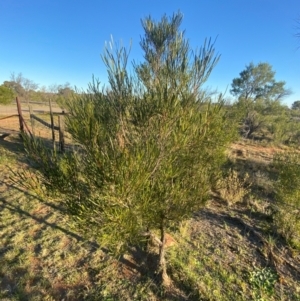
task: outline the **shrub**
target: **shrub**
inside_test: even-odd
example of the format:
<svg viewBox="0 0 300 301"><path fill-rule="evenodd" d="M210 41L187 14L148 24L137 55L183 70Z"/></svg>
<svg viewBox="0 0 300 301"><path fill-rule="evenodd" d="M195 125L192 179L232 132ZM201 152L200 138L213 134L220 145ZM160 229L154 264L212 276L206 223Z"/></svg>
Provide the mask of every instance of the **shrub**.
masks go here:
<svg viewBox="0 0 300 301"><path fill-rule="evenodd" d="M276 209L274 217L274 223L279 233L293 246L300 249L300 154L296 151L288 151L288 152L277 154L274 159L274 165L278 173L278 177L275 184L276 200Z"/></svg>
<svg viewBox="0 0 300 301"><path fill-rule="evenodd" d="M115 48L113 41L105 50L103 60L108 70L109 89L100 89L98 81L93 81L88 91L65 100L64 104L68 112L66 119L67 127L75 142L81 145L81 151L60 155L44 151L40 145L28 141L27 148L33 161L38 165L43 184L50 190L59 192L69 211L75 218L79 229L96 238L100 245L107 248L114 254L120 254L133 245L144 244L147 238L159 235L155 239L159 245L159 258L157 272L165 286L169 284L165 261L166 231L203 206L208 198L211 185L215 183L218 172L225 159L225 150L233 135L232 122L226 119L221 95L216 103L210 103L201 88L218 60L211 42L206 42L199 52L190 55L189 45L179 28L182 18L182 14L176 14L169 20L165 15L160 22L154 22L150 17L141 22L146 33L140 44L145 52L145 62L139 65L134 65L135 76L130 76L127 70L128 53L124 47Z"/></svg>
<svg viewBox="0 0 300 301"><path fill-rule="evenodd" d="M8 87L4 85L0 85L0 105L2 104L6 105L11 103L14 97L14 94L12 90Z"/></svg>
<svg viewBox="0 0 300 301"><path fill-rule="evenodd" d="M238 172L232 169L230 169L227 175L223 178L218 180L217 186L218 192L220 196L223 200L227 202L228 205L231 205L241 201L243 201L244 197L249 193L250 184L249 183L249 175L247 174L246 173L244 177L239 176Z"/></svg>

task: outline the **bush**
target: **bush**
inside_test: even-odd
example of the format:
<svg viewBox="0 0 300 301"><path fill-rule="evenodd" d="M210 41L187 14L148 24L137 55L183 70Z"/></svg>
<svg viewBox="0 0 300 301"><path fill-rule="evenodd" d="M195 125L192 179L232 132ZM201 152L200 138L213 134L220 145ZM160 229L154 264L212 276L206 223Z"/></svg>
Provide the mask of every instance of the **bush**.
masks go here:
<svg viewBox="0 0 300 301"><path fill-rule="evenodd" d="M227 175L223 178L219 180L218 179L217 188L218 192L220 196L223 200L227 202L228 205L231 205L241 201L243 201L244 197L249 193L250 184L249 183L249 175L247 174L243 177L239 176L238 172L232 169L230 169Z"/></svg>
<svg viewBox="0 0 300 301"><path fill-rule="evenodd" d="M274 219L274 223L279 233L294 247L300 249L300 154L296 151L290 151L285 153L276 155L274 159L274 165L279 175L275 184L276 200L276 209Z"/></svg>
<svg viewBox="0 0 300 301"><path fill-rule="evenodd" d="M278 231L287 241L291 246L295 248L300 250L300 210L292 210L288 207L284 208L284 206L280 206L282 207L275 212L274 217L274 223Z"/></svg>
<svg viewBox="0 0 300 301"><path fill-rule="evenodd" d="M13 91L8 87L4 85L0 85L0 104L10 104L12 102L14 95Z"/></svg>
<svg viewBox="0 0 300 301"><path fill-rule="evenodd" d="M95 237L101 246L118 255L133 245L144 245L146 240L160 234L155 239L159 245L159 261L156 269L164 286L169 284L165 261L166 231L202 207L209 196L210 188L214 184L221 165L226 159L225 150L233 135L233 122L226 118L221 95L216 103L209 103L205 94L201 87L218 61L219 55L215 56L213 44L209 41L197 52L190 56L189 43L184 38L184 33L178 31L183 15L177 13L169 20L165 15L160 22L154 22L149 16L142 23L146 34L140 43L144 51L145 63L133 66L134 76L130 76L127 70L128 53L124 47L115 47L113 41L106 47L103 59L108 71L109 89L101 89L97 81L93 81L88 91L67 99L64 104L67 110L66 125L72 137L81 147L81 151L67 154L61 156L44 151L39 145L28 141L27 148L33 160L39 167L43 184L51 191L57 191L78 223L78 227L88 235Z"/></svg>

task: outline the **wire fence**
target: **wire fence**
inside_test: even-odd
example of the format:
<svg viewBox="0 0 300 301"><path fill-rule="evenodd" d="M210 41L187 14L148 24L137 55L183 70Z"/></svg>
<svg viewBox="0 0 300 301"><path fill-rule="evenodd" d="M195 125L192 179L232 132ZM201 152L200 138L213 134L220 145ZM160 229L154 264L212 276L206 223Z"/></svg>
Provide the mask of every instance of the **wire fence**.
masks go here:
<svg viewBox="0 0 300 301"><path fill-rule="evenodd" d="M0 135L7 135L17 133L24 131L28 133L33 137L41 139L47 146L51 146L53 149L62 151L78 149L78 145L75 145L70 134L65 129L64 118L66 114L59 106L59 105L50 101L48 104L44 102L21 102L16 98L16 105L0 106Z"/></svg>

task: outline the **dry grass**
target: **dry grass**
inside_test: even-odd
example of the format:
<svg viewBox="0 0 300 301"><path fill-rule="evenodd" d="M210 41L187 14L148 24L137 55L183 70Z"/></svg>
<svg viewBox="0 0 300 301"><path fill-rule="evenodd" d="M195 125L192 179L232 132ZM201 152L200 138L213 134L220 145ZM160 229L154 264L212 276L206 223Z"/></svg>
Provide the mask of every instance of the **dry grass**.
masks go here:
<svg viewBox="0 0 300 301"><path fill-rule="evenodd" d="M31 120L28 110L23 113L23 117L28 129L25 126L25 132L29 129L32 134L36 137L41 139L48 145L52 145L52 129L35 120ZM1 119L2 115L0 111L0 133L11 133L16 134L20 131L19 117L15 116L5 119ZM35 108L39 113L35 113L35 115L43 120L49 124L51 124L51 121L49 111L49 107L45 106L39 106ZM74 143L72 138L70 134L66 131L64 132L65 146L67 148L71 148ZM59 149L59 133L56 129L54 132L56 149ZM59 127L59 122L58 115L54 115L53 122L54 120L54 126ZM61 111L59 108L55 111ZM13 112L13 114L17 114L17 112Z"/></svg>
<svg viewBox="0 0 300 301"><path fill-rule="evenodd" d="M246 173L243 177L239 175L237 171L230 169L227 175L223 178L219 180L217 184L218 190L218 192L220 196L228 205L232 205L238 202L243 202L244 198L250 191L249 175Z"/></svg>

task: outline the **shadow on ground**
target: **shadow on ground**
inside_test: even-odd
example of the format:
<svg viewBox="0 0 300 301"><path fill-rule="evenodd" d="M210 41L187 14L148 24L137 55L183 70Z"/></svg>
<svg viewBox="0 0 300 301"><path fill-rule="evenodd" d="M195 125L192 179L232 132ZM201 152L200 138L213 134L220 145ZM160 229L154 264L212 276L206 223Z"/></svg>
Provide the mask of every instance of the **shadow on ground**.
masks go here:
<svg viewBox="0 0 300 301"><path fill-rule="evenodd" d="M2 147L12 153L18 156L20 155L24 155L25 150L24 149L23 143L21 137L17 134L15 135L4 136L0 137L0 147Z"/></svg>

